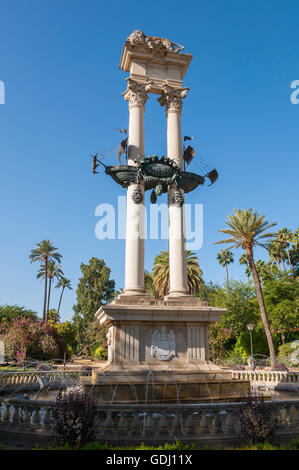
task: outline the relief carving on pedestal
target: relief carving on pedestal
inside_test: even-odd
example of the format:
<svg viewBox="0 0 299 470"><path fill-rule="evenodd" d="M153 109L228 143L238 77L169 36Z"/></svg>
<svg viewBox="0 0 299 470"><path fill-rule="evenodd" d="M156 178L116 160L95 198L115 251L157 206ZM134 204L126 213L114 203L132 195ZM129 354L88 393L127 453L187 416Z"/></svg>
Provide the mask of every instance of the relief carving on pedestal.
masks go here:
<svg viewBox="0 0 299 470"><path fill-rule="evenodd" d="M161 331L155 330L152 335L151 352L152 356L159 360L169 360L175 356L175 336L173 330L168 333L165 332L165 327L161 327Z"/></svg>

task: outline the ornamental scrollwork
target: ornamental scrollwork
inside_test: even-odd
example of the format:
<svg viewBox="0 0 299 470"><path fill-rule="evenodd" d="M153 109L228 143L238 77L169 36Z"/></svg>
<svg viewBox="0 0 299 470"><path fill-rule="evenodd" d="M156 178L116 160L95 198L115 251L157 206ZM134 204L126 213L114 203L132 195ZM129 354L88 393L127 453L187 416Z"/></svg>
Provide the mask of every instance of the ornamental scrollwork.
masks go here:
<svg viewBox="0 0 299 470"><path fill-rule="evenodd" d="M128 79L127 77L127 89L123 94L124 98L129 104L129 106L145 106L145 104L148 98L148 93L150 90L152 82L148 82L145 84L140 83L136 81L129 77Z"/></svg>
<svg viewBox="0 0 299 470"><path fill-rule="evenodd" d="M175 88L165 84L163 88L162 94L158 100L161 106L165 106L166 114L171 111L180 112L182 111L182 105L183 105L182 101L187 95L189 89L188 87L180 88Z"/></svg>

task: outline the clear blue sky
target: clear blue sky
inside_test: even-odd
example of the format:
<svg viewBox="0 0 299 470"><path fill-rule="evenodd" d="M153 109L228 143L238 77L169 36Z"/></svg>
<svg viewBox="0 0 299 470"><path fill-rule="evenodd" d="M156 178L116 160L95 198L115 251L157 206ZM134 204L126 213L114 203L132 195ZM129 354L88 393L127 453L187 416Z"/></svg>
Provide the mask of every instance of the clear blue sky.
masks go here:
<svg viewBox="0 0 299 470"><path fill-rule="evenodd" d="M31 249L42 239L50 239L63 255L63 269L75 288L80 274L80 262L87 262L93 255L103 259L111 268L118 287L124 286L124 241L99 241L95 236L95 207L102 202L116 202L117 196L125 192L105 175L93 176L90 169L90 152L117 146L119 137L115 127L128 127L128 109L121 95L124 90L126 74L118 69L122 46L127 36L138 27L148 34L165 37L184 45L194 58L184 80L190 91L183 108L183 134L198 136L197 153L217 167L221 178L213 187L199 189L188 196L188 202L204 203L204 245L198 253L205 279L223 282L224 270L217 264L216 257L219 247L212 245L221 235L216 231L224 226L224 219L235 208L255 208L280 227L287 226L294 230L298 225L298 179L299 107L290 103L290 83L299 78L299 4L297 0L237 0L153 1L149 4L135 1L65 0L2 0L0 15L0 79L6 84L6 103L0 106L1 208L0 253L0 304L6 303L23 305L40 312L42 304L42 286L36 278L37 265L31 265L28 258ZM146 153L165 154L166 143L164 111L153 98L148 104L146 118ZM146 268L151 269L154 256L167 246L165 241L153 241L146 246ZM62 306L62 319L71 319L75 296L74 292L65 294ZM243 268L239 266L237 252L236 261L229 271L234 278L244 277ZM52 306L57 307L57 291Z"/></svg>

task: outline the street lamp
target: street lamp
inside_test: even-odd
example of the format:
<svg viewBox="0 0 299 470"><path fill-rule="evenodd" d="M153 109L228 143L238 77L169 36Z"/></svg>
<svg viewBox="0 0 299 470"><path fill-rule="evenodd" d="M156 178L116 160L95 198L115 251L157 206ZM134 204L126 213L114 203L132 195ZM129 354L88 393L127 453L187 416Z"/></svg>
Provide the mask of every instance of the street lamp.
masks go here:
<svg viewBox="0 0 299 470"><path fill-rule="evenodd" d="M249 329L250 337L251 353L251 369L254 370L254 364L253 349L252 332L254 328L254 324L248 324L247 327L248 331Z"/></svg>

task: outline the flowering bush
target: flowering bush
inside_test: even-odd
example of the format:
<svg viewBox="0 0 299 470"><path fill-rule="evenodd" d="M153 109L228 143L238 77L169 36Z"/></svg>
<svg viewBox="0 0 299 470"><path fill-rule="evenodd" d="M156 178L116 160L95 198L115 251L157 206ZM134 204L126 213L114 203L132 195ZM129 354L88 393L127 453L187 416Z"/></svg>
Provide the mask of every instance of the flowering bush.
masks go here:
<svg viewBox="0 0 299 470"><path fill-rule="evenodd" d="M16 355L16 364L18 365L24 362L26 358L26 352L20 349L18 349Z"/></svg>
<svg viewBox="0 0 299 470"><path fill-rule="evenodd" d="M63 356L64 344L63 339L59 336L54 328L43 322L36 321L23 317L11 320L8 330L1 337L4 341L6 354L7 358L14 359L19 363L23 361L26 358L42 360L55 359Z"/></svg>

